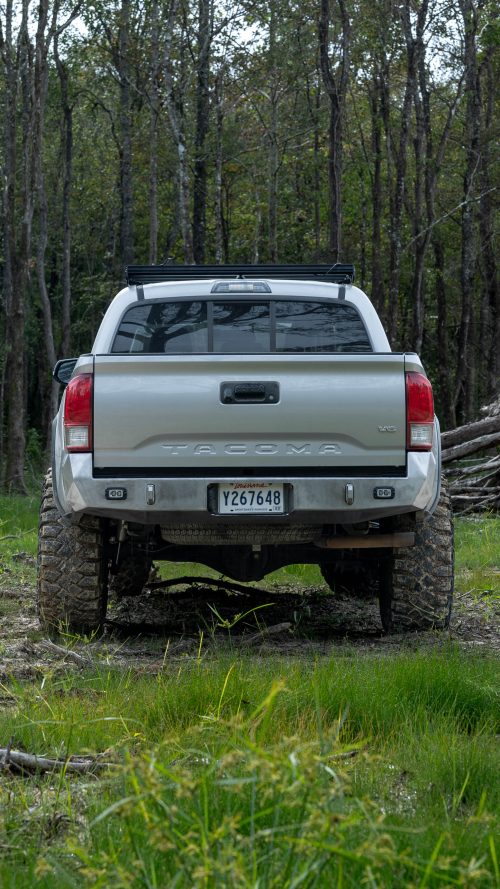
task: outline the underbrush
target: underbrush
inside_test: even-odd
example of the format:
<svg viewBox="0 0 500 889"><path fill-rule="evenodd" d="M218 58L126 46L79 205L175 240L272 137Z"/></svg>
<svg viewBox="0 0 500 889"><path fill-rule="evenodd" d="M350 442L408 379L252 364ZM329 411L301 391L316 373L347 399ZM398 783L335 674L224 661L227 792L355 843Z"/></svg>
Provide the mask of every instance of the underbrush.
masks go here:
<svg viewBox="0 0 500 889"><path fill-rule="evenodd" d="M297 658L234 658L227 650L212 660L186 659L152 677L101 669L89 675L46 675L34 685L12 684L8 690L15 705L1 717L2 737L11 737L13 747L60 756L61 761L76 753L103 754L110 766L96 778L72 779L65 775L29 779L4 775L1 782L4 844L1 848L0 874L2 886L232 887L493 886L499 877L494 838L497 829L499 756L494 734L498 732L498 666L490 656L477 657L446 644L441 651L359 659L356 652L311 661Z"/></svg>

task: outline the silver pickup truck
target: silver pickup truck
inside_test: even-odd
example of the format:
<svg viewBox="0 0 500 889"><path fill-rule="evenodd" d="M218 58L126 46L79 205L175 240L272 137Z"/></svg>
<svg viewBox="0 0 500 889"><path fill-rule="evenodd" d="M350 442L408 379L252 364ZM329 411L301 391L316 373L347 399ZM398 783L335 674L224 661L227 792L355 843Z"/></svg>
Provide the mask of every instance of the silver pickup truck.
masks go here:
<svg viewBox="0 0 500 889"><path fill-rule="evenodd" d="M353 284L353 266L327 266L132 266L127 269L128 286L119 292L107 310L90 353L58 362L54 374L66 386L53 427L52 465L43 492L39 533L38 610L43 627L91 631L103 625L109 587L117 596L141 594L154 560L198 562L239 581L255 581L285 564L317 563L330 590L341 595L378 595L384 630L448 626L453 593L453 534L449 502L440 485L440 438L430 385L417 354L392 352L379 318L367 296Z"/></svg>

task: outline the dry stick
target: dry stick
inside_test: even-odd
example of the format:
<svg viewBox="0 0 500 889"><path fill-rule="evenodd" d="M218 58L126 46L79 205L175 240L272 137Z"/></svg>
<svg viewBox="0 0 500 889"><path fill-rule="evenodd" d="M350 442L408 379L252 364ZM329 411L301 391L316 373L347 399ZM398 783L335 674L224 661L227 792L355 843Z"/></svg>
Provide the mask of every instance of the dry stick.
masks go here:
<svg viewBox="0 0 500 889"><path fill-rule="evenodd" d="M462 477L454 481L449 487L449 493L453 495L455 490L463 490L472 489L480 487L492 487L491 482L497 479L500 481L500 474L495 470L489 473L479 475L480 471L480 467L476 467L476 472L478 473L478 477L466 479Z"/></svg>
<svg viewBox="0 0 500 889"><path fill-rule="evenodd" d="M490 496L484 496L484 494L473 494L465 493L461 495L456 495L451 499L455 500L459 500L475 502L487 502L495 499L500 496L500 490L498 489L491 492L491 489L488 489Z"/></svg>
<svg viewBox="0 0 500 889"><path fill-rule="evenodd" d="M1 767L15 766L18 770L35 772L38 771L46 771L64 770L65 772L86 773L96 769L108 768L117 764L108 762L99 761L95 758L71 757L65 760L48 758L29 754L22 751L13 750L8 747L6 748L0 748L0 759Z"/></svg>
<svg viewBox="0 0 500 889"><path fill-rule="evenodd" d="M477 512L479 507L482 509L488 506L493 506L495 501L498 501L500 505L500 495L494 495L494 497L485 498L485 499L478 503L477 501L473 502L470 506L459 510L459 515L464 515L471 512Z"/></svg>
<svg viewBox="0 0 500 889"><path fill-rule="evenodd" d="M287 631L291 628L291 622L283 622L270 627L264 627L259 633L246 637L241 637L241 642L246 645L252 645L256 643L264 641L264 639L272 635L277 635L282 632Z"/></svg>
<svg viewBox="0 0 500 889"><path fill-rule="evenodd" d="M483 494L491 495L500 494L500 488L489 486L478 487L466 486L468 487L459 488L455 490L451 490L450 494L453 500L462 499L483 499Z"/></svg>
<svg viewBox="0 0 500 889"><path fill-rule="evenodd" d="M153 592L161 589L179 585L202 586L215 586L223 590L230 592L239 592L248 595L255 594L269 596L269 591L260 588L247 586L234 582L203 577L187 576L161 581L156 581L145 586Z"/></svg>
<svg viewBox="0 0 500 889"><path fill-rule="evenodd" d="M42 640L39 644L43 647L75 662L80 666L93 666L93 661L89 658L81 655L76 652L56 644L49 640Z"/></svg>
<svg viewBox="0 0 500 889"><path fill-rule="evenodd" d="M500 458L495 455L484 462L475 463L471 466L467 467L463 467L459 466L454 468L448 466L445 471L446 477L456 476L465 477L469 476L481 471L496 470L500 468Z"/></svg>

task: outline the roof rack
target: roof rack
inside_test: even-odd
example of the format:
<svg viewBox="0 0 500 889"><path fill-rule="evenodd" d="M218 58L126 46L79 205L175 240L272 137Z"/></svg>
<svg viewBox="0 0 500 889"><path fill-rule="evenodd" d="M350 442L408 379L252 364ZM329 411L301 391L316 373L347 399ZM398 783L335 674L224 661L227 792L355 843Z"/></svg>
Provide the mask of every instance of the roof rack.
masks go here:
<svg viewBox="0 0 500 889"><path fill-rule="evenodd" d="M126 268L126 280L129 285L145 284L190 279L225 278L269 278L302 279L309 280L318 278L330 282L349 284L354 280L354 265L336 263L331 265L326 264L316 265L179 265L172 264L151 266L147 265L131 265Z"/></svg>

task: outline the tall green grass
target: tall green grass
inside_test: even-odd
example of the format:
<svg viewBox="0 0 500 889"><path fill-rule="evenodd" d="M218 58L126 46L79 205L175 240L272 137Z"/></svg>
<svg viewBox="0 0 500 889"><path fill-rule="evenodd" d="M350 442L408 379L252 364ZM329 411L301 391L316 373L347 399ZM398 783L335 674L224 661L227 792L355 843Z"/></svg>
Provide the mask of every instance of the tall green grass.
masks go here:
<svg viewBox="0 0 500 889"><path fill-rule="evenodd" d="M455 539L457 560L456 586L458 591L468 591L477 596L496 602L500 601L500 516L480 517L455 519Z"/></svg>
<svg viewBox="0 0 500 889"><path fill-rule="evenodd" d="M31 554L35 554L36 550L38 519L39 494L33 494L26 497L0 495L0 555L5 558L21 550L27 551Z"/></svg>
<svg viewBox="0 0 500 889"><path fill-rule="evenodd" d="M500 764L495 736L499 729L498 666L492 657L466 654L451 645L431 654L415 652L380 658L353 653L314 660L291 658L237 658L227 651L212 660L196 659L169 665L155 677L102 669L84 676L45 676L38 684L9 686L18 706L1 720L2 735L33 752L54 752L63 758L77 752L104 753L117 767L98 780L38 779L26 791L26 780L11 778L3 782L2 793L22 784L24 796L16 800L4 825L10 850L0 858L0 875L5 886L284 886L492 886L496 878L494 845ZM33 811L34 788L45 803Z"/></svg>
<svg viewBox="0 0 500 889"><path fill-rule="evenodd" d="M322 887L485 887L500 886L499 852L495 844L499 825L499 661L486 651L465 651L444 641L431 649L399 652L343 648L326 656L237 656L229 646L206 654L202 644L196 657L164 657L155 674L143 675L131 665L121 670L108 666L104 649L93 670L73 671L63 666L40 667L36 681L13 681L6 674L0 684L0 744L67 759L71 754L100 754L113 766L93 776L73 778L64 773L23 777L0 770L0 887L7 889L93 887L128 889L160 889L201 887L255 889ZM457 521L457 587L493 597L498 586L498 518ZM0 498L0 568L2 585L28 580L36 544L36 498ZM271 581L309 586L320 582L315 568L278 571Z"/></svg>

